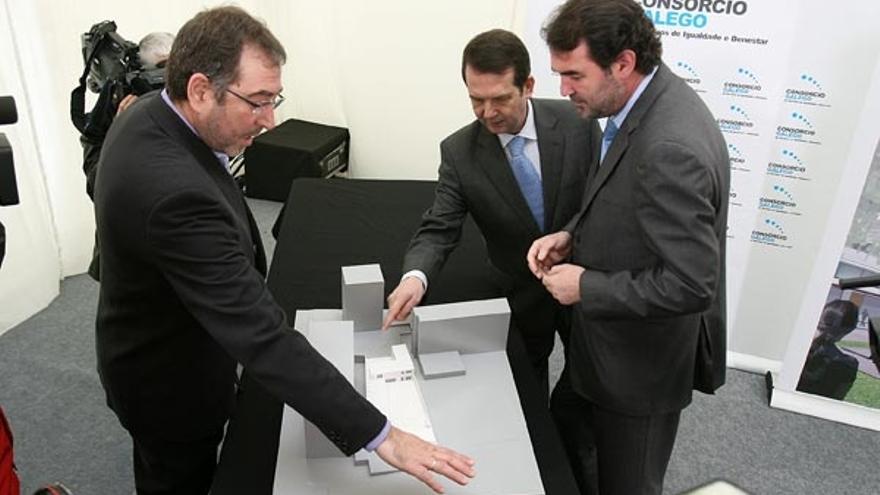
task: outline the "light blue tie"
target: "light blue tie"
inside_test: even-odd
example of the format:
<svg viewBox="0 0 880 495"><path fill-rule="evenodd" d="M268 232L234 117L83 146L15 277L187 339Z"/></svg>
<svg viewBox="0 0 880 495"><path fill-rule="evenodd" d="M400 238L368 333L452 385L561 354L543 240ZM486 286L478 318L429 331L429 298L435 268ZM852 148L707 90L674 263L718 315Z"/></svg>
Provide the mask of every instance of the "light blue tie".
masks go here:
<svg viewBox="0 0 880 495"><path fill-rule="evenodd" d="M607 121L605 129L603 134L601 151L600 160L600 166L604 158L607 151L614 139L618 131L618 127L610 117Z"/></svg>
<svg viewBox="0 0 880 495"><path fill-rule="evenodd" d="M524 153L525 139L521 136L515 136L508 144L508 148L510 152L510 165L524 197L539 227L541 232L545 232L544 223L544 215L543 194L541 178L530 159Z"/></svg>

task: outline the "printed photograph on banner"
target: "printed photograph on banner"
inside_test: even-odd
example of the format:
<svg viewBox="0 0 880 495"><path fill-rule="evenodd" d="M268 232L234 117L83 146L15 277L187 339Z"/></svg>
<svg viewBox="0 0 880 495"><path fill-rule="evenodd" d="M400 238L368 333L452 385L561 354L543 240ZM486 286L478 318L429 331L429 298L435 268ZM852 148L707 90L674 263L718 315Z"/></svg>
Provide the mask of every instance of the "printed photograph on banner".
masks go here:
<svg viewBox="0 0 880 495"><path fill-rule="evenodd" d="M848 236L816 328L797 387L799 391L880 409L880 319L880 143L878 143Z"/></svg>

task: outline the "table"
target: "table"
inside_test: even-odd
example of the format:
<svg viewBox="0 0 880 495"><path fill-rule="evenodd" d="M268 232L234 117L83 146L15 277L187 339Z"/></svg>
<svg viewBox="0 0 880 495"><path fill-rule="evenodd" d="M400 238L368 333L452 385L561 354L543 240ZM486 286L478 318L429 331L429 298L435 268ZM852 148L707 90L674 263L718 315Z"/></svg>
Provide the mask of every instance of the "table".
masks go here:
<svg viewBox="0 0 880 495"><path fill-rule="evenodd" d="M433 201L434 182L331 179L299 179L293 182L268 279L269 288L292 322L296 309L341 308L340 291L341 281L340 266L379 263L386 281L386 293L392 291L401 275L401 263L410 238L418 225L422 214ZM212 491L216 495L248 493L258 495L272 493L283 405L248 376L245 370L234 416L230 421ZM577 492L562 446L546 405L542 401L521 340L511 333L507 351L546 494L565 495ZM440 275L433 280L424 302L430 304L499 297L502 290L494 283L482 236L469 218L459 246L450 257Z"/></svg>

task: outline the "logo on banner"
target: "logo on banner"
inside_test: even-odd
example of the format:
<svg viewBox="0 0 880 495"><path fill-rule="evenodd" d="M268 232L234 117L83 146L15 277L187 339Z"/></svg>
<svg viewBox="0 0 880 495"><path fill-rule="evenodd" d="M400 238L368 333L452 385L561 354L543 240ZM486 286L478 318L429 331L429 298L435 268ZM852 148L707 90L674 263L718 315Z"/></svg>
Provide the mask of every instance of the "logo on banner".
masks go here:
<svg viewBox="0 0 880 495"><path fill-rule="evenodd" d="M822 144L818 139L817 131L811 120L801 112L793 111L788 114L787 120L776 128L776 140L792 141L813 144Z"/></svg>
<svg viewBox="0 0 880 495"><path fill-rule="evenodd" d="M801 212L798 209L798 204L791 192L781 185L774 185L770 194L763 196L759 198L759 208L760 210L789 215L800 216Z"/></svg>
<svg viewBox="0 0 880 495"><path fill-rule="evenodd" d="M718 0L708 1L686 0L641 0L645 14L654 24L658 28L668 27L673 29L678 27L702 29L708 26L712 18L724 15L732 15L741 16L746 14L748 10L748 2L744 0ZM673 35L683 35L687 38L690 33L673 33Z"/></svg>
<svg viewBox="0 0 880 495"><path fill-rule="evenodd" d="M763 100L768 99L763 94L763 88L758 78L754 72L746 68L741 67L737 69L735 77L730 80L724 81L722 90L722 94L728 96L758 99Z"/></svg>
<svg viewBox="0 0 880 495"><path fill-rule="evenodd" d="M767 217L751 232L751 241L755 243L771 246L779 248L784 248L788 249L792 247L789 238L784 227L778 220Z"/></svg>
<svg viewBox="0 0 880 495"><path fill-rule="evenodd" d="M734 134L740 134L752 136L758 136L758 133L754 131L755 127L755 123L745 109L738 105L730 105L728 108L728 116L716 119L720 129L723 133Z"/></svg>
<svg viewBox="0 0 880 495"><path fill-rule="evenodd" d="M747 164L746 157L739 147L731 143L727 143L730 166L732 170L747 172L751 172L751 168Z"/></svg>
<svg viewBox="0 0 880 495"><path fill-rule="evenodd" d="M699 74L693 66L687 62L679 61L675 65L677 75L678 75L686 82L698 93L704 93L707 91L703 87L703 81Z"/></svg>
<svg viewBox="0 0 880 495"><path fill-rule="evenodd" d="M802 73L795 84L785 89L784 94L784 101L788 103L825 107L831 106L828 102L828 95L823 86L816 78L807 73Z"/></svg>
<svg viewBox="0 0 880 495"><path fill-rule="evenodd" d="M768 175L806 181L811 180L807 174L808 170L807 166L796 153L788 149L782 149L778 159L768 163L767 170Z"/></svg>

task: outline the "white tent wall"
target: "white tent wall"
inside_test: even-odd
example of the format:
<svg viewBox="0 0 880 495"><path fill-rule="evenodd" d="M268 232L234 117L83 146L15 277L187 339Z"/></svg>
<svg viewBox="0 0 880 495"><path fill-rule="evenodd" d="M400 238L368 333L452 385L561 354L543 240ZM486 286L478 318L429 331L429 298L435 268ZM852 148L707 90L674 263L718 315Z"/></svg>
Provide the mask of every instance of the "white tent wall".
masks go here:
<svg viewBox="0 0 880 495"><path fill-rule="evenodd" d="M279 110L279 119L292 117L345 127L351 131L350 175L361 178L410 179L436 179L441 139L473 118L460 73L461 51L468 40L478 32L497 27L516 30L523 2L511 0L424 2L416 4L402 0L371 2L348 0L278 2L274 0L256 0L253 4L255 14L266 19L287 50L288 62L284 70L285 95L290 99Z"/></svg>
<svg viewBox="0 0 880 495"><path fill-rule="evenodd" d="M24 84L26 71L38 70L42 61L32 57L39 43L17 46L15 36L17 31L30 25L36 19L36 11L23 3L14 9L21 17L14 23L10 22L9 12L13 10L5 1L0 4L0 60L4 61L0 77L0 95L10 95L15 98L19 117L17 123L0 127L0 132L5 134L13 150L20 205L0 207L0 220L6 227L6 255L0 270L0 334L44 307L58 294L61 269L52 211L49 205L44 170L44 165L53 155L43 155L37 144L43 136L40 121L33 119L35 108L42 108L40 88Z"/></svg>

